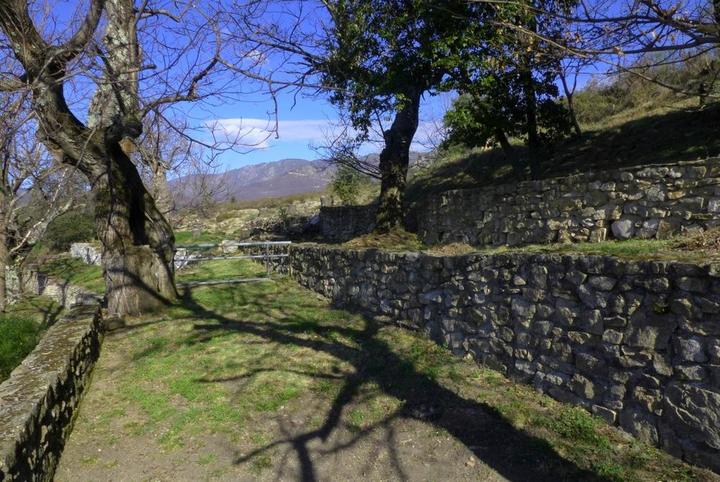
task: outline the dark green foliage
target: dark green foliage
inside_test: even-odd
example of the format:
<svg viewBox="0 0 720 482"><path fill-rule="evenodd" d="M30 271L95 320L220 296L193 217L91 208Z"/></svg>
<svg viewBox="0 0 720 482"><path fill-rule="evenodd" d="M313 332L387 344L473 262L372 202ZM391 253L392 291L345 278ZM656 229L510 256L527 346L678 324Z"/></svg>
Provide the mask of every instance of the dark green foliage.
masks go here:
<svg viewBox="0 0 720 482"><path fill-rule="evenodd" d="M501 140L497 138L499 132L509 137L527 139L527 131L524 113L524 102L521 95L513 95L512 90L505 90L501 93L489 88L485 94L477 96L465 94L457 98L444 117L444 124L449 133L443 143L444 148L457 144L469 147L476 147L488 145L497 145ZM566 108L557 101L557 92L556 87L537 99L538 125L540 137L545 145L551 146L568 135L570 131L570 119Z"/></svg>
<svg viewBox="0 0 720 482"><path fill-rule="evenodd" d="M12 371L36 345L42 332L41 325L34 320L14 315L0 315L0 381L6 379Z"/></svg>
<svg viewBox="0 0 720 482"><path fill-rule="evenodd" d="M359 144L368 139L370 128L382 118L384 147L380 154L379 164L381 187L375 230L385 232L403 223L403 198L409 161L409 149L418 127L420 100L426 93L439 88L442 82L486 47L484 39L492 30L486 20L493 10L487 4L455 0L439 2L433 0L334 0L324 3L333 22L323 33L320 43L324 51L321 56L313 56L307 61L317 69L322 84L329 93L331 102L346 111L349 121L358 133L353 142Z"/></svg>
<svg viewBox="0 0 720 482"><path fill-rule="evenodd" d="M480 20L488 13L485 6L462 1L439 2L431 0L393 0L351 1L336 0L327 3L335 23L327 35L325 46L327 50L325 61L321 67L323 84L330 88L332 102L348 110L354 127L359 128L364 136L376 114L397 111L414 93L436 88L441 81L470 59L475 52L483 48L482 38L491 32Z"/></svg>
<svg viewBox="0 0 720 482"><path fill-rule="evenodd" d="M48 226L45 237L46 242L49 246L51 250L58 252L67 251L72 243L90 241L95 239L95 228L92 214L86 210L78 210L66 213L52 221Z"/></svg>
<svg viewBox="0 0 720 482"><path fill-rule="evenodd" d="M487 38L487 47L475 62L465 62L459 65L458 72L446 82L447 88L457 90L465 95L450 114L445 119L450 131L449 143L462 143L474 146L486 144L490 140L501 145L507 157L512 158L518 175L523 175L525 166L529 164L533 177L539 177L542 161L548 157L553 144L568 134L571 126L569 112L557 101L559 92L556 82L563 53L554 47L553 41L561 40L566 27L556 14L569 12L575 0L535 0L537 1L504 4L495 10L495 19L499 24L506 23L521 27L520 29L499 27ZM528 147L526 162L520 162L510 145L509 138L521 138ZM469 131L460 124L470 118L474 126L474 132Z"/></svg>

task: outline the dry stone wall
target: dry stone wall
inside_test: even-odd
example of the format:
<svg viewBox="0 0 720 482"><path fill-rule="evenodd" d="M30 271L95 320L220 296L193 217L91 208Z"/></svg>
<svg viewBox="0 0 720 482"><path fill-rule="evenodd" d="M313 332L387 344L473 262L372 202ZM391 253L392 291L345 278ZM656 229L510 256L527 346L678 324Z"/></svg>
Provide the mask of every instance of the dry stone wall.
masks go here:
<svg viewBox="0 0 720 482"><path fill-rule="evenodd" d="M25 295L39 295L48 297L52 299L62 306L70 307L76 305L96 305L101 302L103 297L86 289L63 280L58 280L45 274L36 267L22 269L10 286L11 291L16 292L18 297L22 294Z"/></svg>
<svg viewBox="0 0 720 482"><path fill-rule="evenodd" d="M88 383L91 370L98 357L102 335L98 304L74 307L69 313L49 329L36 348L11 374L9 378L0 385L0 481L36 481L52 480L53 474L71 427L74 414L82 394Z"/></svg>
<svg viewBox="0 0 720 482"><path fill-rule="evenodd" d="M339 242L346 241L353 238L370 232L374 227L377 205L371 203L370 205L352 206L323 206L320 210L320 227L323 238L329 241Z"/></svg>
<svg viewBox="0 0 720 482"><path fill-rule="evenodd" d="M449 191L429 197L419 211L417 222L420 237L428 244L458 242L474 245L516 245L557 242L596 242L611 238L621 239L638 238L665 238L675 233L697 229L706 229L720 224L720 159L714 158L701 161L583 173L578 175L472 189Z"/></svg>
<svg viewBox="0 0 720 482"><path fill-rule="evenodd" d="M350 306L414 327L462 356L470 355L475 359L556 398L582 407L637 436L693 463L720 471L720 265L699 266L690 264L657 261L631 262L610 257L513 254L439 257L415 253L391 253L374 250L356 251L310 245L293 245L284 267L303 285L326 296L339 305Z"/></svg>

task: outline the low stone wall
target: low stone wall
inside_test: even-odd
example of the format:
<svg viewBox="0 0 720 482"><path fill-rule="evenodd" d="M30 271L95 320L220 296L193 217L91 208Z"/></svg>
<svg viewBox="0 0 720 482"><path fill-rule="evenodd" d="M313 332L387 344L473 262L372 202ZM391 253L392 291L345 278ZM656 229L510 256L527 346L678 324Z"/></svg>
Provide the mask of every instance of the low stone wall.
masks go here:
<svg viewBox="0 0 720 482"><path fill-rule="evenodd" d="M50 328L33 352L15 369L7 380L0 385L0 480L13 481L52 480L53 474L71 427L75 411L81 396L89 381L90 374L99 354L102 336L100 312L97 305L77 306Z"/></svg>
<svg viewBox="0 0 720 482"><path fill-rule="evenodd" d="M665 238L675 233L720 225L720 159L714 158L701 161L583 173L578 175L472 189L449 191L429 197L418 212L418 233L427 244L461 242L473 245L518 245L534 243L567 242L596 242L611 238Z"/></svg>
<svg viewBox="0 0 720 482"><path fill-rule="evenodd" d="M329 241L338 242L342 242L370 232L374 228L377 205L371 204L370 205L350 206L323 206L320 210L320 227L323 238Z"/></svg>
<svg viewBox="0 0 720 482"><path fill-rule="evenodd" d="M17 278L17 282L19 286L19 292L26 295L40 295L49 297L54 300L60 305L69 307L76 305L97 304L102 300L102 296L83 288L48 276L37 268L28 268L21 271Z"/></svg>
<svg viewBox="0 0 720 482"><path fill-rule="evenodd" d="M415 253L391 253L374 250L357 251L308 245L292 245L285 267L301 284L324 295L339 305L356 307L426 332L433 339L448 346L456 355L468 355L559 400L580 405L613 424L688 461L720 472L720 265L699 266L672 262L629 262L610 257L513 254L438 257Z"/></svg>

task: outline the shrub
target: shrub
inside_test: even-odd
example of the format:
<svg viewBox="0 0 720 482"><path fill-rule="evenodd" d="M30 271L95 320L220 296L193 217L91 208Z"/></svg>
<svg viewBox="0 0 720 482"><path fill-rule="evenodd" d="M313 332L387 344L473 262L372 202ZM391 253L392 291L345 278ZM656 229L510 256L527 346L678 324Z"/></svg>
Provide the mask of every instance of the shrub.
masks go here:
<svg viewBox="0 0 720 482"><path fill-rule="evenodd" d="M81 211L71 211L60 216L50 223L45 234L45 241L53 251L62 252L69 250L71 244L77 242L85 242L95 239L95 229L93 217L89 211L85 210Z"/></svg>
<svg viewBox="0 0 720 482"><path fill-rule="evenodd" d="M361 173L356 170L346 166L339 166L331 183L331 189L333 193L339 197L343 204L350 205L356 204L364 186L370 182L369 177Z"/></svg>

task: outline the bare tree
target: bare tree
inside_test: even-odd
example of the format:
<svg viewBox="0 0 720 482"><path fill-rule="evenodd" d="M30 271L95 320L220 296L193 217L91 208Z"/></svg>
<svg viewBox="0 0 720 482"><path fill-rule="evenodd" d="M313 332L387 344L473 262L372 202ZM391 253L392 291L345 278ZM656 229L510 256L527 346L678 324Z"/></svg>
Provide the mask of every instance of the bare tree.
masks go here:
<svg viewBox="0 0 720 482"><path fill-rule="evenodd" d="M55 162L35 139L35 127L25 93L11 94L0 92L0 310L4 310L6 305L6 270L11 264L21 262L28 249L40 239L51 222L74 206L79 198L77 190L69 189L72 173L68 166L62 166ZM31 210L29 204L35 204Z"/></svg>
<svg viewBox="0 0 720 482"><path fill-rule="evenodd" d="M578 137L582 135L582 130L577 118L574 102L574 95L578 86L578 79L583 69L591 64L592 60L587 58L571 56L563 59L559 62L558 77L560 79L568 110L575 134Z"/></svg>
<svg viewBox="0 0 720 482"><path fill-rule="evenodd" d="M103 249L102 260L107 291L108 310L112 313L125 314L141 313L177 299L173 266L174 236L167 220L144 185L138 170L130 158L143 129L143 121L147 114L164 106L176 110L180 104L218 101L235 93L237 84L218 61L222 45L222 12L212 11L216 3L142 1L138 7L133 0L92 0L71 34L46 38L45 30L37 28L27 0L0 0L0 55L11 53L15 63L11 71L0 74L0 90L29 90L42 141L60 161L81 171L89 181L94 202L97 233ZM85 122L72 110L84 108L87 92L72 96L66 87L82 88L90 80L95 86Z"/></svg>
<svg viewBox="0 0 720 482"><path fill-rule="evenodd" d="M264 57L280 56L256 77L269 78L270 85L285 87L302 87L327 94L331 102L346 112L356 133L353 139L359 143L367 141L371 127L385 125L382 134L383 145L379 158L380 192L375 231L385 232L403 224L404 195L409 165L410 147L419 125L419 108L424 95L439 88L444 78L452 74L458 63L468 60L464 56L483 49L482 24L488 8L471 6L465 1L440 2L364 1L278 2L257 0L235 27L243 41L255 44ZM336 158L342 163L368 170L350 155L347 145L340 144Z"/></svg>
<svg viewBox="0 0 720 482"><path fill-rule="evenodd" d="M656 68L681 64L717 51L720 44L720 3L716 0L691 0L680 2L669 0L580 0L571 13L544 10L536 7L523 0L472 0L476 2L491 4L497 9L507 8L533 10L542 15L558 19L567 25L565 36L559 39L546 38L522 25L510 21L496 22L500 27L513 29L528 35L539 37L551 49L582 60L586 65L592 64L605 65L611 73L626 72L679 93L718 98L717 94L708 91L704 81L692 85L672 83L655 74ZM711 65L707 77L714 78L719 65ZM646 62L648 54L654 54L652 62Z"/></svg>

